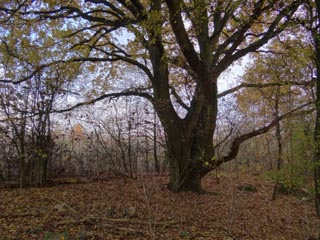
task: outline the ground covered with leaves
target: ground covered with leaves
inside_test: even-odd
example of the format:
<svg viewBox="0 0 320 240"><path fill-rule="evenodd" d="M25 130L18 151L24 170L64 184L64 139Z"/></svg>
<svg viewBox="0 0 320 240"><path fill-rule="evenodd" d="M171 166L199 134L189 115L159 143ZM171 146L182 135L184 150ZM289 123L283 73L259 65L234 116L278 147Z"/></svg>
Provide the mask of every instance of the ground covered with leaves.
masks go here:
<svg viewBox="0 0 320 240"><path fill-rule="evenodd" d="M271 201L273 184L260 177L244 176L237 177L223 176L218 179L213 175L204 179L204 187L212 193L202 195L191 193L172 193L166 189L167 177L157 177L151 176L139 178L138 180L124 179L113 179L83 183L71 183L70 179L62 182L69 182L69 184L60 184L45 188L18 189L0 188L0 239L169 239L220 239L224 240L247 239L320 239L320 222L316 218L313 200L305 196L279 195L275 201Z"/></svg>

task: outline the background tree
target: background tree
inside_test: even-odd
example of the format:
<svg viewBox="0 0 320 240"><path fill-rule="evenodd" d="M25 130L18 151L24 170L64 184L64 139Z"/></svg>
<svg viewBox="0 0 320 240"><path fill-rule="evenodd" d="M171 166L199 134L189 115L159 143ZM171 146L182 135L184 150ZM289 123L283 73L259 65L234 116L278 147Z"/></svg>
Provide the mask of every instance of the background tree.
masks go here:
<svg viewBox="0 0 320 240"><path fill-rule="evenodd" d="M306 1L303 8L304 12L304 17L298 16L297 20L308 32L312 36L310 36L313 41L314 53L312 59L315 64L314 74L312 76L316 82L316 92L315 103L316 113L315 122L314 135L315 147L313 161L314 159L314 174L315 196L315 204L318 217L320 216L320 198L319 181L320 177L319 156L320 156L319 145L320 128L319 121L320 114L319 103L320 82L319 78L320 66L320 39L320 33L319 35L320 27L320 5L319 1Z"/></svg>
<svg viewBox="0 0 320 240"><path fill-rule="evenodd" d="M73 64L66 67L61 62L54 60L64 54L56 49L49 47L53 45L53 38L44 34L44 30L40 26L36 24L29 28L27 32L20 31L19 26L25 24L24 19L18 19L14 21L10 18L1 26L4 34L1 39L0 48L0 56L1 76L3 84L1 86L1 111L7 130L5 135L15 147L19 164L20 187L27 185L32 185L41 186L46 185L48 164L51 158L53 150L53 141L51 133L52 126L51 115L55 103L68 92L67 89L70 81L76 74L77 68L80 64ZM45 60L40 56L46 56ZM5 28L9 27L12 31ZM72 71L68 68L71 67Z"/></svg>
<svg viewBox="0 0 320 240"><path fill-rule="evenodd" d="M264 54L253 56L253 61L247 68L245 73L242 78L244 83L251 84L251 88L243 89L236 94L240 110L243 115L247 115L247 125L255 125L263 124L270 121L270 118L277 117L302 106L309 103L309 111L304 111L296 112L292 118L277 123L275 131L271 131L268 138L264 138L254 139L250 141L254 147L244 144L246 155L252 156L250 160L263 167L261 169L278 170L269 172L276 181L273 198L275 198L278 187L289 192L297 192L302 188L307 189L310 182L310 178L312 169L310 159L313 146L313 142L311 138L311 131L314 120L312 115L314 99L313 88L315 83L312 78L314 65L310 57L313 51L311 41L301 35L301 30L297 29L290 37L286 36L281 36L271 43ZM244 154L240 154L239 158L248 159Z"/></svg>
<svg viewBox="0 0 320 240"><path fill-rule="evenodd" d="M319 219L320 217L320 2L316 1L313 3L312 1L310 6L311 10L309 11L311 18L311 24L312 28L310 29L313 37L314 43L315 52L316 74L316 121L314 133L315 142L314 167L314 171L315 193L315 201L316 209ZM315 17L314 24L313 21L313 10L315 8ZM315 3L315 7L312 6Z"/></svg>

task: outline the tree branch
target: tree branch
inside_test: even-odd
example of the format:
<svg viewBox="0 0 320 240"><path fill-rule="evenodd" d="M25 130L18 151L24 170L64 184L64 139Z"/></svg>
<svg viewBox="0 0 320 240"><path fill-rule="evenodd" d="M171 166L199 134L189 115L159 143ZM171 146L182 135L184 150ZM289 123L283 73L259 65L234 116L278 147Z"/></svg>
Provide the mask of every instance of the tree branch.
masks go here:
<svg viewBox="0 0 320 240"><path fill-rule="evenodd" d="M82 107L80 106L90 105L108 98L112 99L113 98L117 98L125 96L137 96L142 97L148 100L152 103L153 103L153 97L149 94L145 92L140 92L141 90L145 90L143 89L129 89L121 92L116 93L112 93L104 94L94 99L83 102L78 103L68 108L59 110L54 110L51 112L56 113L61 113L68 112L77 108Z"/></svg>
<svg viewBox="0 0 320 240"><path fill-rule="evenodd" d="M151 81L153 81L154 78L153 75L147 67L141 63L133 59L123 56L115 54L108 53L100 49L95 49L98 50L99 50L107 55L111 56L108 58L87 57L71 59L73 60L71 61L78 62L112 62L121 61L119 60L126 62L139 68L146 74Z"/></svg>
<svg viewBox="0 0 320 240"><path fill-rule="evenodd" d="M46 68L50 67L56 64L62 63L66 63L69 61L59 60L61 61L56 61L46 64L45 64L39 66L33 71L28 75L20 79L15 81L16 80L0 79L1 84L2 83L8 83L15 84L19 84L28 80L35 76L38 73L42 70Z"/></svg>
<svg viewBox="0 0 320 240"><path fill-rule="evenodd" d="M270 25L268 29L261 38L257 40L251 44L247 47L240 50L233 54L233 61L237 60L249 53L257 50L271 39L281 33L289 23L292 17L302 2L298 0L294 2L282 10L279 14ZM285 21L281 24L280 24L282 20L284 20L285 18Z"/></svg>
<svg viewBox="0 0 320 240"><path fill-rule="evenodd" d="M263 83L242 83L237 86L227 90L218 94L218 98L224 97L239 90L243 88L264 88L278 86L296 85L299 86L314 86L315 82L315 80L313 80L306 82L288 81L277 82Z"/></svg>
<svg viewBox="0 0 320 240"><path fill-rule="evenodd" d="M258 8L255 10L258 12L254 12L252 18L230 37L228 39L229 43L232 43L232 45L218 65L215 69L215 74L218 74L222 72L232 63L249 53L257 50L271 39L277 35L282 32L289 23L293 15L301 4L299 0L292 3L282 10L281 11L270 24L268 28L261 36L261 37L242 49L238 49L238 47L242 42L246 33L254 22L253 20L258 18L258 13L262 13L265 11ZM220 54L225 51L224 49L228 46L226 43L222 43L219 47L219 49L215 55L215 58L219 58ZM280 22L283 21L283 23ZM214 67L214 65L211 66Z"/></svg>
<svg viewBox="0 0 320 240"><path fill-rule="evenodd" d="M220 158L219 160L214 163L215 167L219 166L223 163L233 160L237 155L239 151L240 145L245 141L249 139L263 134L266 133L274 127L280 121L289 117L305 115L314 111L314 109L312 109L301 111L298 112L298 110L315 103L311 102L303 105L285 114L278 117L277 117L267 125L251 132L241 135L237 137L232 141L229 153L225 156Z"/></svg>
<svg viewBox="0 0 320 240"><path fill-rule="evenodd" d="M174 87L170 86L171 93L176 99L177 103L179 103L181 107L182 106L185 110L189 111L190 109L190 108L187 104L186 105L176 91Z"/></svg>
<svg viewBox="0 0 320 240"><path fill-rule="evenodd" d="M125 16L125 13L115 6L114 4L110 3L110 1L102 0L85 0L85 2L88 2L98 4L103 4L108 7L113 11L119 15L124 16Z"/></svg>
<svg viewBox="0 0 320 240"><path fill-rule="evenodd" d="M178 0L166 0L167 5L169 9L170 21L173 30L177 41L179 45L181 50L186 58L188 62L188 63L194 72L199 73L200 76L201 74L202 70L201 62L196 51L195 50L193 45L189 39L181 16L181 12L180 1Z"/></svg>

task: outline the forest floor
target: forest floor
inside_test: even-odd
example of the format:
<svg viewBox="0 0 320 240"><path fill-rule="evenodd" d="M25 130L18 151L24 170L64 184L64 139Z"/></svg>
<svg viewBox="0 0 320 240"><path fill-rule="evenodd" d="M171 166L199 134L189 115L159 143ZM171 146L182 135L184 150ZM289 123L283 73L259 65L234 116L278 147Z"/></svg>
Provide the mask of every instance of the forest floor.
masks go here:
<svg viewBox="0 0 320 240"><path fill-rule="evenodd" d="M306 197L287 195L278 195L276 201L271 201L273 184L261 177L253 176L222 176L218 179L212 175L204 179L204 188L213 193L201 195L193 193L172 193L166 189L167 177L144 177L137 180L127 179L113 179L84 183L62 184L44 188L16 189L0 188L0 240L15 239L112 239L216 239L220 240L251 239L306 239L313 240L320 239L320 222L316 218L313 200ZM257 191L243 191L238 187L247 184L255 185Z"/></svg>

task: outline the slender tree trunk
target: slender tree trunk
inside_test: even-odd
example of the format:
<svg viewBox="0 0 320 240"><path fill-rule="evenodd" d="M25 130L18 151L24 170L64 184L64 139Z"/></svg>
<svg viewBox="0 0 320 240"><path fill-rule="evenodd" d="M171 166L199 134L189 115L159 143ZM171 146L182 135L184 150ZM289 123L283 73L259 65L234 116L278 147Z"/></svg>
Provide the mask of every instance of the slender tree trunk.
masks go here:
<svg viewBox="0 0 320 240"><path fill-rule="evenodd" d="M21 132L20 139L19 138L20 143L20 147L19 158L19 182L20 188L24 188L26 185L26 170L25 154L26 156L25 149L25 133L24 128Z"/></svg>
<svg viewBox="0 0 320 240"><path fill-rule="evenodd" d="M317 63L317 80L316 87L317 85L316 96L316 121L314 133L315 144L314 165L314 175L315 195L315 200L316 210L319 218L320 216L320 44L319 42L317 48L318 48L317 52L317 57L319 57Z"/></svg>
<svg viewBox="0 0 320 240"><path fill-rule="evenodd" d="M19 156L19 184L20 188L24 188L26 184L26 180L25 171L26 173L25 160L23 155L21 156Z"/></svg>
<svg viewBox="0 0 320 240"><path fill-rule="evenodd" d="M159 174L160 174L160 167L157 151L157 119L156 114L154 111L154 115L153 130L153 153L155 168L156 173Z"/></svg>
<svg viewBox="0 0 320 240"><path fill-rule="evenodd" d="M149 159L148 161L149 157L149 149L148 138L149 137L145 136L145 170L148 175L149 171Z"/></svg>
<svg viewBox="0 0 320 240"><path fill-rule="evenodd" d="M282 155L282 145L281 126L279 121L276 125L276 136L278 148L278 155L277 164L277 168L278 174L281 169L283 164ZM278 119L279 115L279 102L280 92L280 88L278 85L276 92L275 111L276 116ZM272 200L275 200L278 191L279 185L279 180L277 177L276 183L273 190Z"/></svg>
<svg viewBox="0 0 320 240"><path fill-rule="evenodd" d="M131 124L132 126L131 120L129 120L128 125L128 158L130 174L130 178L133 178L134 176L133 170L132 155L131 137Z"/></svg>
<svg viewBox="0 0 320 240"><path fill-rule="evenodd" d="M320 219L320 79L318 75L317 80L317 90L316 111L316 121L314 133L315 146L314 161L314 175L315 195L315 205L317 214Z"/></svg>
<svg viewBox="0 0 320 240"><path fill-rule="evenodd" d="M34 162L32 171L34 171L35 176L35 180L34 184L39 187L41 187L46 186L47 182L48 168L48 161L50 157L51 153L51 149L50 149L52 146L50 136L36 136L36 143L34 147L35 147Z"/></svg>
<svg viewBox="0 0 320 240"><path fill-rule="evenodd" d="M316 81L316 121L314 133L315 146L314 161L314 174L315 196L315 205L317 214L320 219L320 29L316 29L313 31L314 43L315 41L316 63L317 72ZM316 3L316 8L318 17L317 22L317 24L320 24L320 5L319 1L315 1Z"/></svg>

